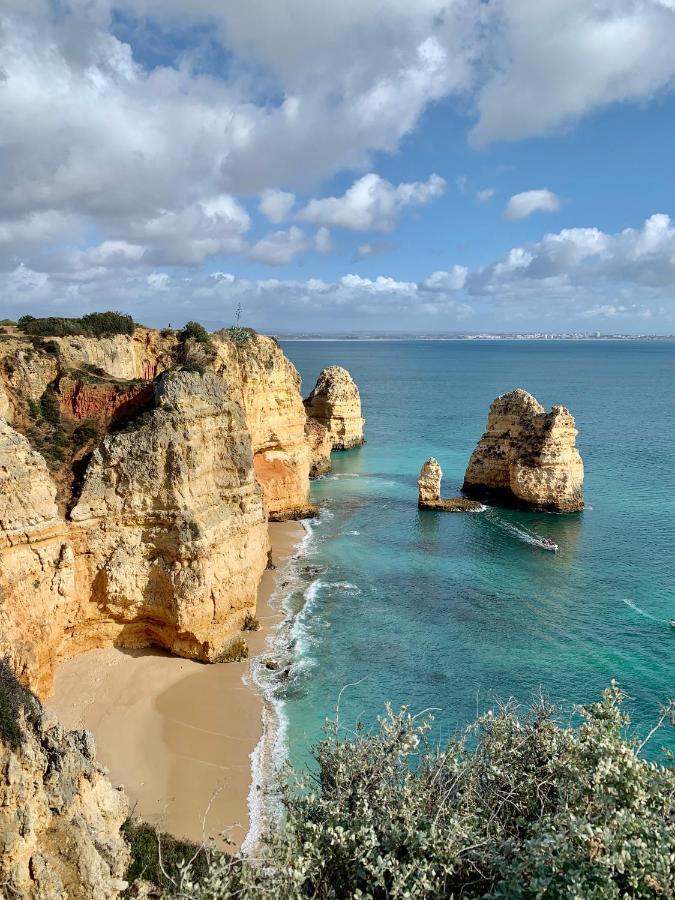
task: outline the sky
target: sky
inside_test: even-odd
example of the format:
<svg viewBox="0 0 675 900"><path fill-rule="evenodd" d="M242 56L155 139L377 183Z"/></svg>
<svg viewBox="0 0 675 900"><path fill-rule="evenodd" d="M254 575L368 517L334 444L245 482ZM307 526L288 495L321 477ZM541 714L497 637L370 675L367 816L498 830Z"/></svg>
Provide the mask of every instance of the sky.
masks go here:
<svg viewBox="0 0 675 900"><path fill-rule="evenodd" d="M241 303L241 323L269 333L435 332L577 332L675 334L675 0L284 0L0 0L0 317L77 314L115 308L150 326L178 325L195 318L212 329L233 324Z"/></svg>

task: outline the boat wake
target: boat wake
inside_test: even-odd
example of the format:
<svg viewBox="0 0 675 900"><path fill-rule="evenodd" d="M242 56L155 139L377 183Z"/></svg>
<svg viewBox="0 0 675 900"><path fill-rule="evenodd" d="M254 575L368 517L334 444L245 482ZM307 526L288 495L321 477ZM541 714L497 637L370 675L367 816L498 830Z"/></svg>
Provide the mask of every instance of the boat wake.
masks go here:
<svg viewBox="0 0 675 900"><path fill-rule="evenodd" d="M640 615L652 621L657 622L662 621L648 613L643 610L638 606L629 598L621 598L621 602L625 604Z"/></svg>
<svg viewBox="0 0 675 900"><path fill-rule="evenodd" d="M497 527L516 538L522 542L536 547L554 552L558 550L558 545L550 539L544 537L524 527L503 520L493 515L489 517L489 521Z"/></svg>

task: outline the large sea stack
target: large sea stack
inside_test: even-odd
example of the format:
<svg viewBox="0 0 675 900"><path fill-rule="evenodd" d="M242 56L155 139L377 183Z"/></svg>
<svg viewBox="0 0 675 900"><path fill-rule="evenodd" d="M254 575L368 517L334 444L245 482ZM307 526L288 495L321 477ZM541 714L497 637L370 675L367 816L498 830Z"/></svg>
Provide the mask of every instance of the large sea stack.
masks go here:
<svg viewBox="0 0 675 900"><path fill-rule="evenodd" d="M582 492L584 473L583 463L575 442L577 431L573 417L565 407L556 404L548 414L534 397L522 388L499 396L491 405L486 428L471 457L464 478L463 491L467 496L501 505L543 509L561 512L573 512L583 509L584 504Z"/></svg>
<svg viewBox="0 0 675 900"><path fill-rule="evenodd" d="M304 402L305 408L308 416L322 425L328 430L332 450L348 450L364 443L363 431L364 421L362 416L359 390L348 371L339 366L329 366L322 371L311 394Z"/></svg>

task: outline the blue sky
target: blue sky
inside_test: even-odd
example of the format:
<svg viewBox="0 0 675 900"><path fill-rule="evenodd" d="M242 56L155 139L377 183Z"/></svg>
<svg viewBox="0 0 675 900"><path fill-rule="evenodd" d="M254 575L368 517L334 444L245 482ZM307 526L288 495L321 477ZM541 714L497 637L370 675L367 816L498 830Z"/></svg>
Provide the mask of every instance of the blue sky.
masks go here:
<svg viewBox="0 0 675 900"><path fill-rule="evenodd" d="M118 308L153 326L199 318L212 328L230 324L240 302L248 325L272 332L416 331L553 331L675 333L675 242L672 151L675 116L675 0L493 0L487 4L468 0L345 0L338 7L314 0L251 0L246 4L224 4L218 0L6 0L0 13L0 123L0 303L2 315L75 314L101 308Z"/></svg>

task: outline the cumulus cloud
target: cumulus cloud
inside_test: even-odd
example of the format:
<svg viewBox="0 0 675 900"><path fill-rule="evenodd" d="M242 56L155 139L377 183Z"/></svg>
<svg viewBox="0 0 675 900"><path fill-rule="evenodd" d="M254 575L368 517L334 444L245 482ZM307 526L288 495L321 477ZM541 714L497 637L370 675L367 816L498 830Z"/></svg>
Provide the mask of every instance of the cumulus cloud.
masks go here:
<svg viewBox="0 0 675 900"><path fill-rule="evenodd" d="M505 217L511 221L524 219L535 212L557 212L560 207L560 199L556 194L547 189L533 189L513 195L509 200L504 213Z"/></svg>
<svg viewBox="0 0 675 900"><path fill-rule="evenodd" d="M311 245L305 232L295 225L286 230L279 230L269 234L260 240L251 247L248 254L252 260L273 265L279 265L291 263L295 256L301 252L307 250Z"/></svg>
<svg viewBox="0 0 675 900"><path fill-rule="evenodd" d="M421 287L425 290L434 292L453 291L461 290L465 286L468 274L468 269L460 265L456 265L449 271L438 271L431 274L422 282Z"/></svg>
<svg viewBox="0 0 675 900"><path fill-rule="evenodd" d="M295 203L295 194L279 190L271 189L264 192L261 196L259 206L259 210L268 220L274 224L280 224L288 217Z"/></svg>
<svg viewBox="0 0 675 900"><path fill-rule="evenodd" d="M488 201L493 197L495 193L494 189L490 188L480 189L476 194L476 200L480 203L484 203Z"/></svg>
<svg viewBox="0 0 675 900"><path fill-rule="evenodd" d="M396 244L389 241L375 241L361 244L356 250L353 257L353 261L357 262L375 255L391 252L396 249Z"/></svg>
<svg viewBox="0 0 675 900"><path fill-rule="evenodd" d="M539 241L515 247L489 265L471 269L457 264L414 282L383 273L370 279L351 272L333 280L243 279L227 272L202 273L193 269L171 273L158 268L146 273L124 264L128 246L99 245L101 259L117 258L117 268L91 265L74 278L70 269L47 273L20 264L0 275L5 315L64 313L75 315L100 307L101 295L111 307L130 312L139 320L160 326L170 320L200 318L212 327L231 323L237 303L243 303L247 323L262 330L296 331L348 330L473 331L572 330L576 321L579 329L604 330L610 322L612 330L644 331L650 329L675 331L675 226L666 214L654 214L640 227L609 234L593 227L565 229L544 235ZM272 264L291 259L300 248L315 249L318 238L294 226L270 234L256 245L255 257Z"/></svg>
<svg viewBox="0 0 675 900"><path fill-rule="evenodd" d="M444 179L433 173L426 182L400 183L397 187L375 173L369 173L356 181L342 196L311 200L297 215L300 220L327 226L337 226L356 231L372 230L386 232L393 229L403 208L409 206L424 205L443 194L446 184Z"/></svg>
<svg viewBox="0 0 675 900"><path fill-rule="evenodd" d="M675 76L675 5L669 0L605 0L597 4L585 0L503 0L492 6L493 15L487 39L491 53L483 57L488 71L476 98L478 120L471 133L473 144L482 145L497 140L515 140L545 134L562 125L567 125L596 110L617 102L647 99L663 88L672 89Z"/></svg>

